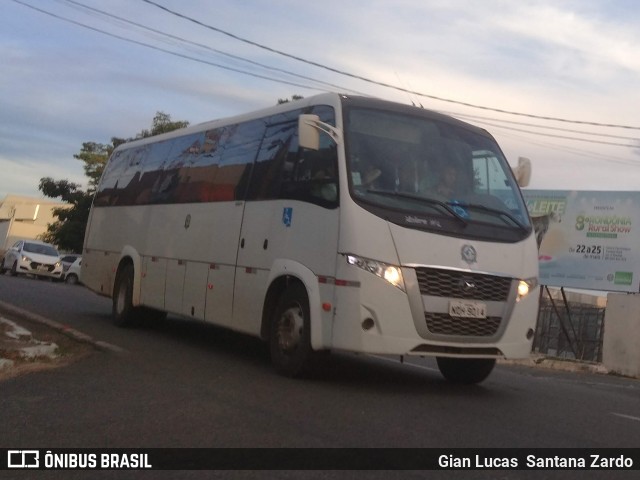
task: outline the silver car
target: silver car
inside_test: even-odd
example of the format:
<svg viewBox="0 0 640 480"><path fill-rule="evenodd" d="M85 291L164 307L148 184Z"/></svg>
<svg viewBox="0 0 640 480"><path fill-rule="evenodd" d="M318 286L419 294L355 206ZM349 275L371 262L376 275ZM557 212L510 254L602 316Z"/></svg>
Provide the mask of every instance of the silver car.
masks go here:
<svg viewBox="0 0 640 480"><path fill-rule="evenodd" d="M20 274L28 274L46 278L60 279L63 271L62 263L57 250L53 245L43 242L35 240L19 240L6 252L0 266L0 274L4 274L8 269L13 276Z"/></svg>

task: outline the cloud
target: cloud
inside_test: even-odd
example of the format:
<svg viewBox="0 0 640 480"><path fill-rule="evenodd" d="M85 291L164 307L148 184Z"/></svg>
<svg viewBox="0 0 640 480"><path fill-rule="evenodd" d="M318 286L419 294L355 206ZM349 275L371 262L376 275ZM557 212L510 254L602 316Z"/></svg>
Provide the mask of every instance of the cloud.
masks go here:
<svg viewBox="0 0 640 480"><path fill-rule="evenodd" d="M373 0L367 3L332 0L321 2L278 0L271 2L222 2L212 9L209 1L175 2L168 0L162 4L243 37L336 68L425 93L471 103L531 113L636 125L640 100L639 11L632 2L496 0L473 2L458 0ZM261 80L126 43L49 17L9 2L0 21L0 99L0 169L15 168L30 179L21 181L12 173L10 184L1 176L0 189L36 185L41 176L82 178L81 163L73 159L84 141L108 142L112 136L129 137L148 127L156 111L165 111L175 119L197 123L274 105L278 98L313 94L313 90ZM407 103L418 102L429 108L474 113L479 111L411 95L343 76L262 50L167 14L143 2L90 2L92 6L212 47L368 94ZM210 61L270 76L281 75L203 50L162 41L131 26L121 26L62 4L41 7L112 32ZM510 156L533 152L534 172L553 171L553 162L575 165L580 155L527 142L542 139L523 133L518 140L504 136ZM580 146L627 160L638 156L630 149ZM583 170L601 179L596 161ZM288 78L298 83L312 84L305 80ZM636 175L635 167L630 167L630 178Z"/></svg>

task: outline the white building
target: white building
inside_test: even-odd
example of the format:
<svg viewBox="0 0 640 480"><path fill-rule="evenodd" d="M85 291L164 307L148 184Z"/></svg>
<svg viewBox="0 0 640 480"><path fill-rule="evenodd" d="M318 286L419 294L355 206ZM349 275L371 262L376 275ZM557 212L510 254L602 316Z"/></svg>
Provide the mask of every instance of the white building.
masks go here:
<svg viewBox="0 0 640 480"><path fill-rule="evenodd" d="M53 209L68 206L68 204L50 200L12 195L6 195L0 202L0 255L16 241L20 239L35 239L40 235L46 233L48 224L53 223L58 219L53 214Z"/></svg>

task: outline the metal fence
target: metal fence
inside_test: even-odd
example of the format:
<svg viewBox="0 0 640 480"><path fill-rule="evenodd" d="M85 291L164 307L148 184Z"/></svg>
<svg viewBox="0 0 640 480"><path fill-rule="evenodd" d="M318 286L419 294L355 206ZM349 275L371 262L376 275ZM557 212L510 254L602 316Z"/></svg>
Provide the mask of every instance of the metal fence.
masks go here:
<svg viewBox="0 0 640 480"><path fill-rule="evenodd" d="M569 302L565 303L542 298L540 304L536 332L533 345L533 352L563 358L597 362L602 362L602 354L605 308L592 305Z"/></svg>

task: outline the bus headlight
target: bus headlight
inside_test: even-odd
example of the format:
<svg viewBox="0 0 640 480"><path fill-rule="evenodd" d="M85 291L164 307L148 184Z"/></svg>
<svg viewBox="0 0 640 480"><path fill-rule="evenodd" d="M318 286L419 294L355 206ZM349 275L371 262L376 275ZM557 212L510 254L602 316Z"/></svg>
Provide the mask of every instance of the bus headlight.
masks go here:
<svg viewBox="0 0 640 480"><path fill-rule="evenodd" d="M395 287L405 292L405 288L401 268L396 266L354 255L348 254L346 257L347 263L358 267L383 279Z"/></svg>
<svg viewBox="0 0 640 480"><path fill-rule="evenodd" d="M517 289L517 301L518 301L525 297L533 290L537 287L538 283L538 279L534 277L534 278L527 279L519 281Z"/></svg>

